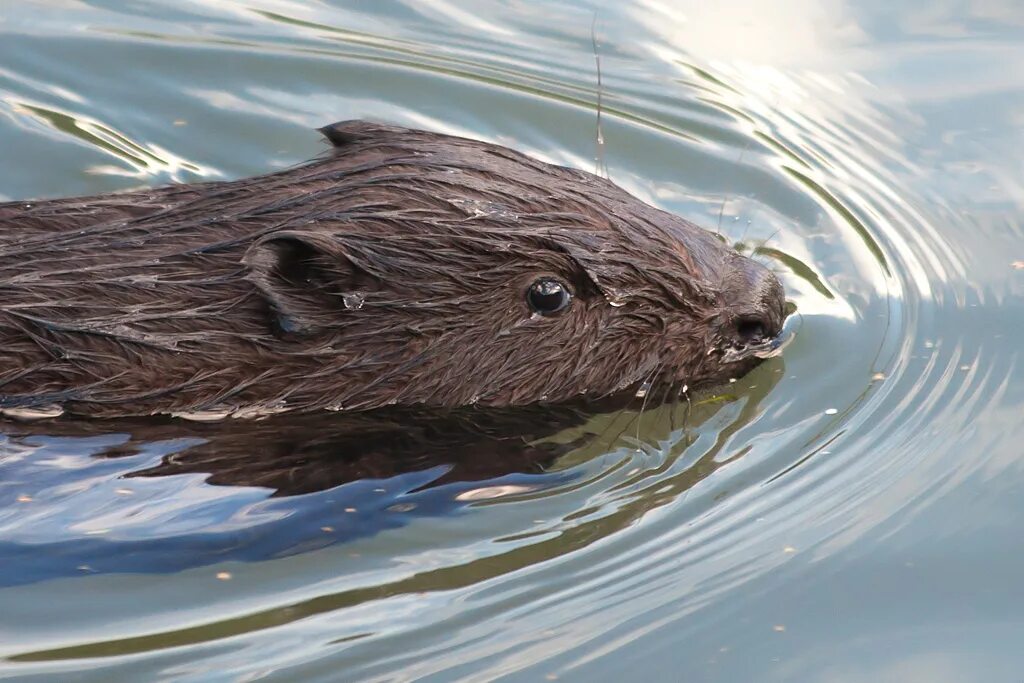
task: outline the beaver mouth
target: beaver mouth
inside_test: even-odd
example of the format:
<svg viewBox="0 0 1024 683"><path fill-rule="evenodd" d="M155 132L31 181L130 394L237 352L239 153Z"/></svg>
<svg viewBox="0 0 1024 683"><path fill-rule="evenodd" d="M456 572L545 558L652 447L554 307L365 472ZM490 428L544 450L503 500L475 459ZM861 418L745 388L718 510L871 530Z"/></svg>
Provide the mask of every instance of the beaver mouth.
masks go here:
<svg viewBox="0 0 1024 683"><path fill-rule="evenodd" d="M789 345L795 337L795 332L784 332L776 337L754 344L735 344L725 349L722 356L722 363L735 363L753 358L762 359L772 358L781 355L785 347Z"/></svg>
<svg viewBox="0 0 1024 683"><path fill-rule="evenodd" d="M722 351L721 362L725 364L736 363L753 359L758 359L762 360L780 356L785 348L796 338L796 332L788 327L789 319L786 319L778 334L772 337L761 337L739 341L733 341Z"/></svg>

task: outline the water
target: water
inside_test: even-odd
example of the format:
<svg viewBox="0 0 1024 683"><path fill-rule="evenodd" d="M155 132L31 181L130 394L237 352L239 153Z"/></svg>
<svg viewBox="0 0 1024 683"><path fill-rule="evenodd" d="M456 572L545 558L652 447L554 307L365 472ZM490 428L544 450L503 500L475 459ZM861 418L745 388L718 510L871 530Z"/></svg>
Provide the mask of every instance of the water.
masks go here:
<svg viewBox="0 0 1024 683"><path fill-rule="evenodd" d="M598 418L586 428L609 438L577 449L569 429L554 456L473 471L474 457L449 474L450 462L366 472L374 453L334 479L306 466L296 495L271 496L268 488L210 485L201 471L121 479L203 443L203 435L173 433L130 442L130 430L82 436L4 436L0 448L0 678L72 681L506 680L1015 681L1020 679L1024 564L1017 521L1023 512L1020 338L1024 328L1024 168L1024 9L1000 0L953 3L733 2L407 2L34 0L0 5L0 196L20 198L94 193L168 182L239 177L293 164L325 149L311 129L337 120L364 117L496 141L554 162L595 169L594 8L602 70L604 161L613 180L648 201L719 231L778 270L800 315L796 341L714 402L645 414Z"/></svg>

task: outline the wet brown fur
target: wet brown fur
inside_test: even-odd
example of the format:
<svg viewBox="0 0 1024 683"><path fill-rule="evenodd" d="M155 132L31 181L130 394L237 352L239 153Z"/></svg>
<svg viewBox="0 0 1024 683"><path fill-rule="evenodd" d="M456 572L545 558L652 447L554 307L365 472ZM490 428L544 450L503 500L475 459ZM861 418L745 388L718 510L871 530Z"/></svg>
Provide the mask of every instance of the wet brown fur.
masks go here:
<svg viewBox="0 0 1024 683"><path fill-rule="evenodd" d="M295 169L238 181L185 185L94 197L0 203L0 411L59 406L67 413L102 417L205 411L249 416L272 411L363 410L389 405L524 405L633 391L646 381L690 387L743 374L757 359L725 362L725 350L738 343L737 325L755 319L767 335L778 335L784 315L781 285L766 269L735 253L714 235L638 200L608 181L585 172L543 163L501 146L427 132L354 121L322 129L335 148L328 155ZM524 296L530 284L543 275L566 281L575 296L567 310L552 316L532 315Z"/></svg>

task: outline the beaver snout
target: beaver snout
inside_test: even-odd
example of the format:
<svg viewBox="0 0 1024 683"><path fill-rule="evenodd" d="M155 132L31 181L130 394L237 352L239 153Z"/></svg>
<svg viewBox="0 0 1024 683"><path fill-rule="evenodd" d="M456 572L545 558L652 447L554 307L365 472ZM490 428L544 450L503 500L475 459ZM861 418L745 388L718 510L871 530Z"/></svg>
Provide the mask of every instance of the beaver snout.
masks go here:
<svg viewBox="0 0 1024 683"><path fill-rule="evenodd" d="M766 267L752 260L740 257L735 260L733 274L724 290L724 307L728 314L721 334L727 346L737 350L754 350L763 348L781 335L786 315L784 290L778 278Z"/></svg>

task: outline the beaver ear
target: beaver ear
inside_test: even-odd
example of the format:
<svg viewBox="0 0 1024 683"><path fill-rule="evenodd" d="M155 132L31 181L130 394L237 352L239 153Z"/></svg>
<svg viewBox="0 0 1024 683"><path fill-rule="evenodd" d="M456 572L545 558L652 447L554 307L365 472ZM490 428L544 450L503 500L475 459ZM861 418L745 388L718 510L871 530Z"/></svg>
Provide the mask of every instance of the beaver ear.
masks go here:
<svg viewBox="0 0 1024 683"><path fill-rule="evenodd" d="M330 327L346 309L343 292L365 289L365 282L370 276L362 271L352 262L340 240L329 234L301 231L279 231L260 238L247 250L241 262L249 268L246 278L253 283L268 303L275 315L278 328L284 333L312 334Z"/></svg>
<svg viewBox="0 0 1024 683"><path fill-rule="evenodd" d="M349 120L334 123L317 129L334 147L341 147L373 138L380 138L382 135L400 133L407 129L361 120Z"/></svg>

